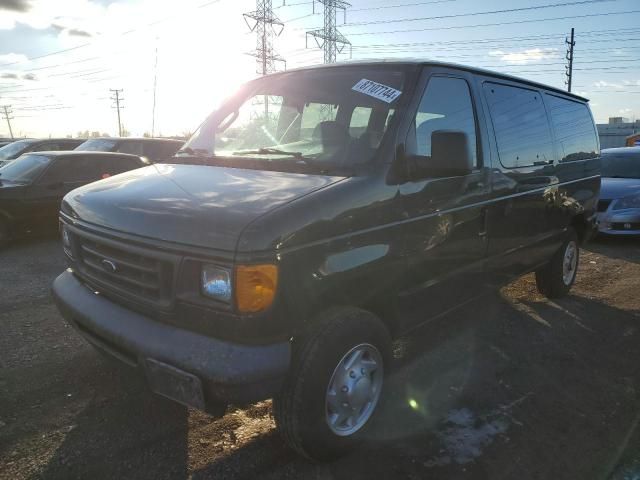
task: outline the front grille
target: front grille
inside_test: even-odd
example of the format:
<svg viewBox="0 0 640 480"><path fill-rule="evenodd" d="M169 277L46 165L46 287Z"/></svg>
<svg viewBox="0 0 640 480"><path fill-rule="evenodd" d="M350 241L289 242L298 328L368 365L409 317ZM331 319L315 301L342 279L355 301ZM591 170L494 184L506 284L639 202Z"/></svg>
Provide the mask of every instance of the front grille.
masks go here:
<svg viewBox="0 0 640 480"><path fill-rule="evenodd" d="M170 302L173 273L173 263L168 259L164 259L154 254L128 245L78 233L74 237L75 249L80 269L80 274L104 293L114 293L132 299L161 306Z"/></svg>
<svg viewBox="0 0 640 480"><path fill-rule="evenodd" d="M612 223L611 225L611 229L614 230L640 230L640 223L636 222L629 222L625 223Z"/></svg>
<svg viewBox="0 0 640 480"><path fill-rule="evenodd" d="M599 200L598 205L598 212L603 212L607 210L612 201L613 200L607 199L609 200Z"/></svg>

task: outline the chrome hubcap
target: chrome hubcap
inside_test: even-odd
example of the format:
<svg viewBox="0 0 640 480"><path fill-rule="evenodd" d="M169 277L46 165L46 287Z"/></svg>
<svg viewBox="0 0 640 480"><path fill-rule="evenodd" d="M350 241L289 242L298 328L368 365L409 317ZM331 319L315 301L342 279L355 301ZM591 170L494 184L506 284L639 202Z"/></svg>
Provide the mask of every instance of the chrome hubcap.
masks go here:
<svg viewBox="0 0 640 480"><path fill-rule="evenodd" d="M572 241L567 244L564 255L563 264L563 280L566 285L570 285L574 278L576 273L577 262L578 256L578 247L575 241Z"/></svg>
<svg viewBox="0 0 640 480"><path fill-rule="evenodd" d="M381 354L372 344L361 344L351 349L341 360L336 367L332 375L327 389L325 406L327 423L332 432L340 436L347 436L353 434L363 427L375 409L380 396L383 380L383 362Z"/></svg>

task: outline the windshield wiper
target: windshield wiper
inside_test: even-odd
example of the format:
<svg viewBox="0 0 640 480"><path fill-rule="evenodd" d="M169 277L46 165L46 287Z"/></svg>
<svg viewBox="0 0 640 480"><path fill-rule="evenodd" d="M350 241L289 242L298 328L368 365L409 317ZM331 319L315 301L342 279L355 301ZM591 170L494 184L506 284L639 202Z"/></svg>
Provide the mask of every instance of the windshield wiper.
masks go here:
<svg viewBox="0 0 640 480"><path fill-rule="evenodd" d="M175 155L184 154L189 155L200 156L204 156L208 155L209 152L205 149L193 149L190 147L186 147L177 151Z"/></svg>
<svg viewBox="0 0 640 480"><path fill-rule="evenodd" d="M239 155L237 156L246 155L282 155L291 156L299 160L305 161L305 157L303 156L302 152L298 152L288 151L272 148L260 148L256 150L250 150L233 152L233 155Z"/></svg>

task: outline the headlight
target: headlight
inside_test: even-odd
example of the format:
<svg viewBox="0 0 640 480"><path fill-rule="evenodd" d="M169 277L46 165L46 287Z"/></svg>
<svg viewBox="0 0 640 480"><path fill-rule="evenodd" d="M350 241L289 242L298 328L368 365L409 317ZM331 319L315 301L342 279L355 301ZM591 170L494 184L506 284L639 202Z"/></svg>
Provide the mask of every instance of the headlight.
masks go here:
<svg viewBox="0 0 640 480"><path fill-rule="evenodd" d="M632 209L636 208L640 209L640 195L635 195L633 196L625 197L617 200L613 205L612 210Z"/></svg>
<svg viewBox="0 0 640 480"><path fill-rule="evenodd" d="M230 303L232 298L232 293L231 276L229 271L213 265L206 264L202 266L201 281L202 293L206 296L223 302Z"/></svg>

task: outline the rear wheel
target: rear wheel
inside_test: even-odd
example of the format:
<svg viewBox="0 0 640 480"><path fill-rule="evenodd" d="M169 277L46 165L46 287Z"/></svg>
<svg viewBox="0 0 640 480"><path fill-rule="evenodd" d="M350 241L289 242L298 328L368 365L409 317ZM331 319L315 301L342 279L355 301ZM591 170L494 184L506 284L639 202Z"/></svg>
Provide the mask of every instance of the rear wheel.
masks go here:
<svg viewBox="0 0 640 480"><path fill-rule="evenodd" d="M330 312L317 323L294 350L293 366L281 392L275 400L275 419L281 433L288 445L299 453L313 460L324 460L346 454L364 439L382 392L385 368L389 365L391 354L391 341L388 333L381 321L369 312L353 308L346 308Z"/></svg>
<svg viewBox="0 0 640 480"><path fill-rule="evenodd" d="M536 272L536 282L538 291L549 298L558 298L564 296L568 293L575 281L579 263L579 248L577 235L574 229L570 228L567 237L560 249L554 255L550 262L544 267Z"/></svg>

